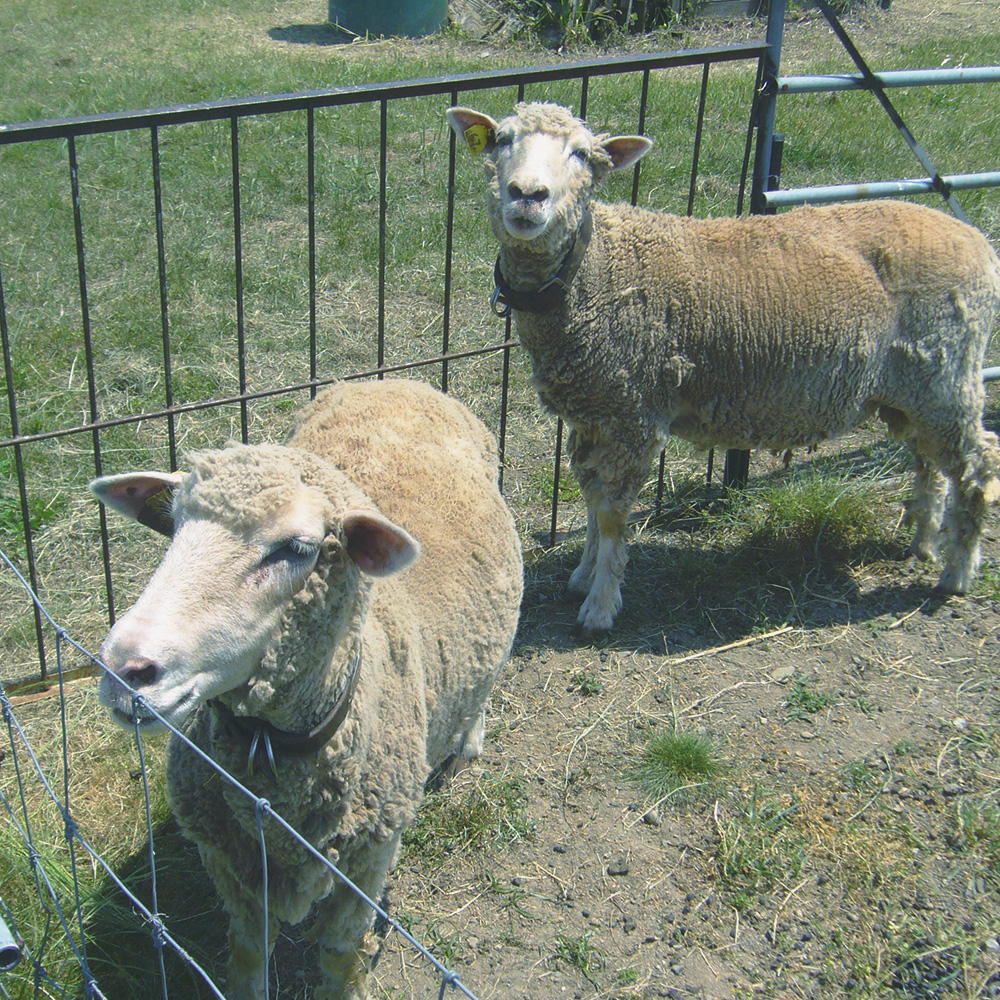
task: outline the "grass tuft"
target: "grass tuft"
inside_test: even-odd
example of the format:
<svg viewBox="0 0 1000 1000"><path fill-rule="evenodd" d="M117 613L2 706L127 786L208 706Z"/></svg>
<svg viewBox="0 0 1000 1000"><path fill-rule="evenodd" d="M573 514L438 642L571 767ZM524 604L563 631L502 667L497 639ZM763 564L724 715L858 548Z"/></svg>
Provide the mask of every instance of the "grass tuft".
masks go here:
<svg viewBox="0 0 1000 1000"><path fill-rule="evenodd" d="M646 793L658 800L689 786L708 783L721 772L722 768L715 745L709 737L699 734L674 731L656 734L650 738L643 750L640 761L630 776Z"/></svg>
<svg viewBox="0 0 1000 1000"><path fill-rule="evenodd" d="M756 573L764 571L772 575L800 576L815 569L832 569L861 560L883 556L892 543L892 536L879 513L886 500L885 484L810 469L787 480L732 493L730 506L719 516L740 545L736 561L751 564Z"/></svg>

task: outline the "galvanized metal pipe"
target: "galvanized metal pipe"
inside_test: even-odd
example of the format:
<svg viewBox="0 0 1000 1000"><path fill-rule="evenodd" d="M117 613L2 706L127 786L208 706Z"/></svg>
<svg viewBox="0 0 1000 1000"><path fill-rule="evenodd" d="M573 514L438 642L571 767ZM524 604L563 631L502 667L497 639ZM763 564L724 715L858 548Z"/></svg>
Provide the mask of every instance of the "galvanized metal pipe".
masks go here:
<svg viewBox="0 0 1000 1000"><path fill-rule="evenodd" d="M769 207L778 208L806 204L820 204L843 201L852 201L936 192L937 188L934 178L919 178L891 181L796 188L764 192L763 197ZM945 176L941 178L946 189L957 190L992 187L1000 187L1000 171Z"/></svg>
<svg viewBox="0 0 1000 1000"><path fill-rule="evenodd" d="M1000 367L989 367L983 369L982 376L984 382L988 382L1000 380Z"/></svg>
<svg viewBox="0 0 1000 1000"><path fill-rule="evenodd" d="M889 71L873 74L874 78L885 88L915 87L920 86L1000 82L1000 65L979 67ZM862 73L851 74L810 75L779 77L777 83L779 94L797 94L870 89Z"/></svg>
<svg viewBox="0 0 1000 1000"><path fill-rule="evenodd" d="M21 949L5 921L0 916L0 972L6 972L12 970L19 962L21 958Z"/></svg>

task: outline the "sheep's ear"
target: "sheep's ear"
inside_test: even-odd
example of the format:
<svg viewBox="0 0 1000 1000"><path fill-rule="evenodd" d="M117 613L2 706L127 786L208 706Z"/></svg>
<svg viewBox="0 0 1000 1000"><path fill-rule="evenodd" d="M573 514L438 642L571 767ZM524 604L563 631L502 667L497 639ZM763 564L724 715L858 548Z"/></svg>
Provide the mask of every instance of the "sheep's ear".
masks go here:
<svg viewBox="0 0 1000 1000"><path fill-rule="evenodd" d="M653 145L652 140L642 136L619 136L606 139L601 142L601 147L611 160L613 170L625 169L633 165L649 152Z"/></svg>
<svg viewBox="0 0 1000 1000"><path fill-rule="evenodd" d="M88 487L101 503L154 530L169 537L173 535L174 525L171 510L174 491L185 477L179 473L139 472L101 477L91 482Z"/></svg>
<svg viewBox="0 0 1000 1000"><path fill-rule="evenodd" d="M400 572L416 560L420 553L420 545L411 535L376 511L368 510L348 510L342 518L348 556L365 572L374 576L388 576Z"/></svg>
<svg viewBox="0 0 1000 1000"><path fill-rule="evenodd" d="M465 141L472 153L491 152L495 146L496 121L487 115L465 107L452 107L445 113L450 126L457 136Z"/></svg>

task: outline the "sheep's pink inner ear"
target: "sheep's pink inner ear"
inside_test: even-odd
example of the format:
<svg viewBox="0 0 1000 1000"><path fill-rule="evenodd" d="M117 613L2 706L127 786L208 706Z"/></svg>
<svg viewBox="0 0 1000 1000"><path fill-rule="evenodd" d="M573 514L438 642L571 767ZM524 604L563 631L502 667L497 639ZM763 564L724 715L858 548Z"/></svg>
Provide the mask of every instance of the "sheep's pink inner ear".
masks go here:
<svg viewBox="0 0 1000 1000"><path fill-rule="evenodd" d="M640 136L619 136L604 140L600 145L610 158L612 162L612 168L616 170L625 169L633 165L651 150L653 143L648 138Z"/></svg>
<svg viewBox="0 0 1000 1000"><path fill-rule="evenodd" d="M168 537L173 535L174 525L171 511L174 492L184 477L176 473L141 472L101 477L91 482L89 488L99 501L132 519Z"/></svg>
<svg viewBox="0 0 1000 1000"><path fill-rule="evenodd" d="M344 514L343 523L349 557L364 571L372 576L388 576L401 571L415 561L420 552L419 543L406 531L374 511L354 510Z"/></svg>
<svg viewBox="0 0 1000 1000"><path fill-rule="evenodd" d="M493 149L497 123L489 116L468 108L454 107L445 112L450 126L457 136L465 141L472 153L488 152Z"/></svg>

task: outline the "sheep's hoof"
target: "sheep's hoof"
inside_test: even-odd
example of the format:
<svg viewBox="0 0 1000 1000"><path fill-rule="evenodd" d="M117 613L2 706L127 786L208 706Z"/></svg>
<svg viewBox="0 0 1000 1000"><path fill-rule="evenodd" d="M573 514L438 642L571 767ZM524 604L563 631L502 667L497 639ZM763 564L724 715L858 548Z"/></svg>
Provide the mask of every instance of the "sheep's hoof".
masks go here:
<svg viewBox="0 0 1000 1000"><path fill-rule="evenodd" d="M613 627L614 613L607 611L587 611L585 604L578 617L577 623L579 629L584 635L593 636L608 632Z"/></svg>
<svg viewBox="0 0 1000 1000"><path fill-rule="evenodd" d="M910 550L911 554L921 562L936 561L939 556L939 546L936 539L926 538L914 538L911 543Z"/></svg>
<svg viewBox="0 0 1000 1000"><path fill-rule="evenodd" d="M967 579L967 575L960 572L947 569L942 574L935 588L939 592L950 595L959 596L965 595L971 587L971 580Z"/></svg>

